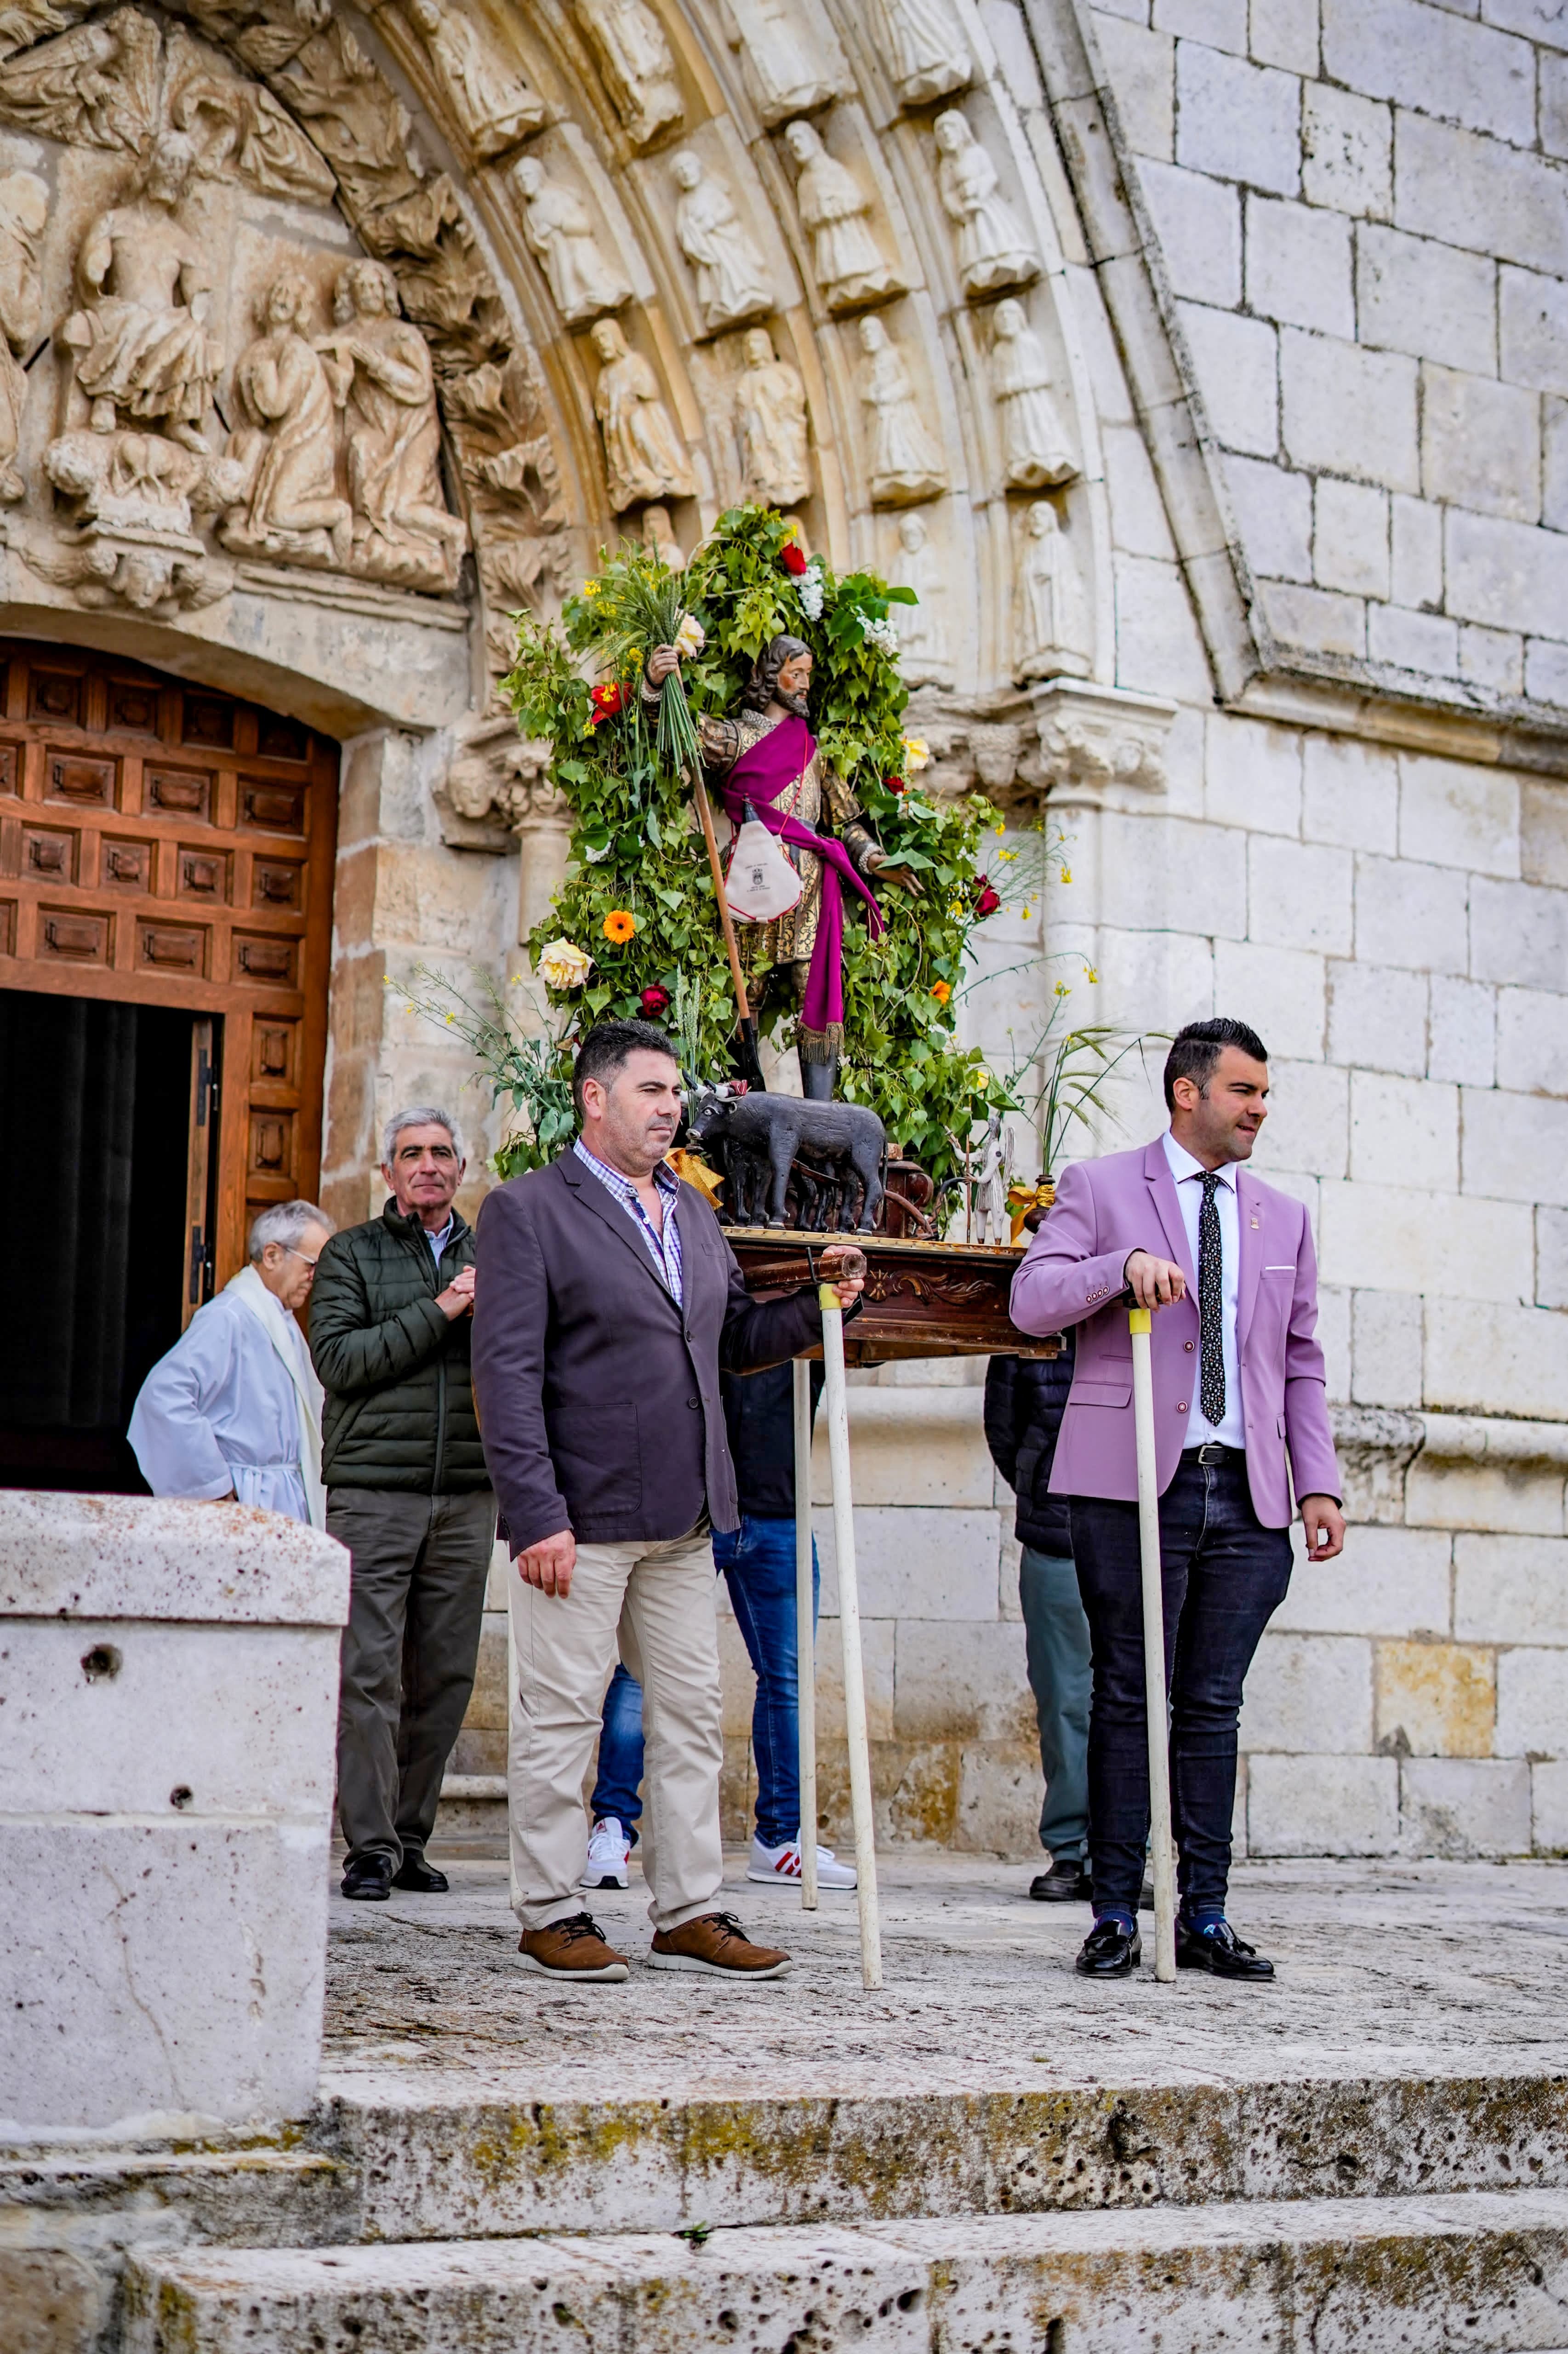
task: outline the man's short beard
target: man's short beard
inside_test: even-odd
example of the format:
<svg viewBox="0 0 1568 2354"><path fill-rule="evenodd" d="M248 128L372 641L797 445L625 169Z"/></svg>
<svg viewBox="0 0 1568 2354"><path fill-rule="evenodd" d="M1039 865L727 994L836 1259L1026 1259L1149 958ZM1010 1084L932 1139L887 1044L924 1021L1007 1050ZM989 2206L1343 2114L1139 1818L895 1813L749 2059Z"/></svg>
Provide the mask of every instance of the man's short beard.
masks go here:
<svg viewBox="0 0 1568 2354"><path fill-rule="evenodd" d="M780 684L774 688L775 697L790 714L805 718L809 714L809 692L795 694L787 693Z"/></svg>

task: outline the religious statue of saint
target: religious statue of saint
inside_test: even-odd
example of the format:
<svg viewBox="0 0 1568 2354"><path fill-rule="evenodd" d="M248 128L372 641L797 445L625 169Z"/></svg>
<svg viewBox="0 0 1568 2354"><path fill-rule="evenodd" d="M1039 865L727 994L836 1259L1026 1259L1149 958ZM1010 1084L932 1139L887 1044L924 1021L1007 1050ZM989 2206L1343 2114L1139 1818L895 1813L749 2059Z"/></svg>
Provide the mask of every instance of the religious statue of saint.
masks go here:
<svg viewBox="0 0 1568 2354"><path fill-rule="evenodd" d="M464 6L452 6L448 0L406 0L409 17L424 38L434 67L454 112L477 157L489 160L506 152L544 123L546 112L542 100L512 67L497 58Z"/></svg>
<svg viewBox="0 0 1568 2354"><path fill-rule="evenodd" d="M1044 342L1029 324L1023 304L1012 297L999 302L994 314L991 377L1002 433L1005 476L1011 487L1039 488L1071 481L1078 472L1051 390L1052 380Z"/></svg>
<svg viewBox="0 0 1568 2354"><path fill-rule="evenodd" d="M599 249L588 208L578 195L563 182L550 179L538 157L529 155L520 162L514 175L524 200L524 232L527 242L543 265L556 306L566 323L580 323L618 307L630 296L630 285Z"/></svg>
<svg viewBox="0 0 1568 2354"><path fill-rule="evenodd" d="M643 543L671 572L684 570L687 558L675 538L673 523L667 506L656 503L645 508L641 520Z"/></svg>
<svg viewBox="0 0 1568 2354"><path fill-rule="evenodd" d="M0 503L14 504L26 495L26 483L16 463L21 441L27 381L21 361L37 340L43 313L38 248L48 212L48 191L43 180L31 172L17 170L0 176Z"/></svg>
<svg viewBox="0 0 1568 2354"><path fill-rule="evenodd" d="M1075 633L1080 590L1076 568L1052 502L1037 499L1027 509L1026 534L1017 566L1015 588L1017 676L1022 679L1086 671L1086 660L1069 644Z"/></svg>
<svg viewBox="0 0 1568 2354"><path fill-rule="evenodd" d="M744 340L745 366L737 381L735 395L744 496L758 503L787 508L809 496L811 487L805 387L799 369L776 355L769 332L758 326L748 331Z"/></svg>
<svg viewBox="0 0 1568 2354"><path fill-rule="evenodd" d="M867 224L873 203L851 172L828 152L812 124L798 120L789 124L784 135L787 147L800 169L795 191L801 221L811 240L813 271L830 308L845 308L875 299L892 289L895 278Z"/></svg>
<svg viewBox="0 0 1568 2354"><path fill-rule="evenodd" d="M76 273L84 305L69 317L60 332L74 358L76 379L90 404L92 431L111 434L122 417L156 429L195 453L207 454L202 428L222 363L221 347L207 330L213 261L177 217L197 159L194 143L181 132L164 131L154 141L141 169L132 199L94 219L79 252Z"/></svg>
<svg viewBox="0 0 1568 2354"><path fill-rule="evenodd" d="M707 332L715 333L772 309L774 298L762 257L725 183L706 171L700 156L685 148L674 156L672 168L680 191L674 216L677 239L694 272L698 309Z"/></svg>
<svg viewBox="0 0 1568 2354"><path fill-rule="evenodd" d="M649 360L629 347L619 322L600 318L591 334L601 365L595 389L595 411L602 430L610 506L616 513L639 501L694 496L695 486L689 458L661 397L657 379Z"/></svg>
<svg viewBox="0 0 1568 2354"><path fill-rule="evenodd" d="M733 716L700 720L703 765L736 829L753 814L779 840L800 878L800 896L790 911L769 921L742 927L742 944L753 1011L760 1009L774 974L784 975L798 1008L797 1044L804 1095L831 1100L842 1049L842 893L847 887L863 901L874 938L884 928L871 878L919 894L918 880L878 846L847 784L821 761L807 720L813 657L802 640L781 634L762 649ZM641 694L653 703L680 659L675 647L660 647L649 654Z"/></svg>
<svg viewBox="0 0 1568 2354"><path fill-rule="evenodd" d="M668 124L681 122L683 111L674 59L663 29L645 0L577 0L578 12L597 52L609 92L630 138L639 145L646 145Z"/></svg>
<svg viewBox="0 0 1568 2354"><path fill-rule="evenodd" d="M305 277L285 269L267 284L256 306L260 336L240 355L233 378L234 402L243 420L229 435L227 453L242 470L242 491L225 516L219 535L229 548L348 567L352 552L353 509L336 492L336 419L333 393L323 361L307 335L313 293Z"/></svg>
<svg viewBox="0 0 1568 2354"><path fill-rule="evenodd" d="M973 65L965 38L948 0L874 0L874 19L883 37L882 53L895 90L906 105L923 102L965 86L972 78Z"/></svg>
<svg viewBox="0 0 1568 2354"><path fill-rule="evenodd" d="M440 469L440 430L431 360L424 334L402 317L396 280L385 263L361 258L344 267L334 289L333 332L316 341L334 401L344 412L347 483L352 510L352 567L367 577L423 588L453 588L467 538L466 525L446 507Z"/></svg>
<svg viewBox="0 0 1568 2354"><path fill-rule="evenodd" d="M931 542L924 517L916 512L904 515L899 522L899 550L889 575L894 585L913 589L918 600L915 605L892 604L887 614L899 639L901 670L906 684L951 683L951 668L941 607L947 593L946 568Z"/></svg>
<svg viewBox="0 0 1568 2354"><path fill-rule="evenodd" d="M874 501L882 504L907 504L934 495L948 486L942 451L925 421L903 356L877 315L862 318L858 335L864 356L859 380L859 398L867 413L868 471Z"/></svg>
<svg viewBox="0 0 1568 2354"><path fill-rule="evenodd" d="M802 8L799 0L724 0L729 45L742 53L745 74L765 123L774 124L791 114L821 106L838 94L842 58L819 11Z"/></svg>
<svg viewBox="0 0 1568 2354"><path fill-rule="evenodd" d="M1039 273L1040 264L1034 241L1000 191L997 169L960 111L950 108L937 118L934 133L938 153L938 188L944 207L957 227L959 273L965 295L973 296L1028 281Z"/></svg>

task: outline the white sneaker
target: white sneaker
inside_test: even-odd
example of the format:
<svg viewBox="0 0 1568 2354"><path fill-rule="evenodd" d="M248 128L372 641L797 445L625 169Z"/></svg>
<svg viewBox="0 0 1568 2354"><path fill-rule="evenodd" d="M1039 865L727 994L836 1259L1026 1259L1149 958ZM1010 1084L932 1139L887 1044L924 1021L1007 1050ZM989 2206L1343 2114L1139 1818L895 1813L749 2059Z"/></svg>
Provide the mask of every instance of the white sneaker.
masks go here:
<svg viewBox="0 0 1568 2354"><path fill-rule="evenodd" d="M747 1874L748 1881L757 1882L798 1882L801 1875L801 1859L798 1841L787 1842L776 1848L768 1848L754 1835ZM839 1861L832 1849L818 1845L817 1851L818 1887L850 1890L857 1888L855 1866Z"/></svg>
<svg viewBox="0 0 1568 2354"><path fill-rule="evenodd" d="M628 1888L630 1840L618 1819L610 1818L595 1820L589 1840L586 1864L577 1884L585 1889Z"/></svg>

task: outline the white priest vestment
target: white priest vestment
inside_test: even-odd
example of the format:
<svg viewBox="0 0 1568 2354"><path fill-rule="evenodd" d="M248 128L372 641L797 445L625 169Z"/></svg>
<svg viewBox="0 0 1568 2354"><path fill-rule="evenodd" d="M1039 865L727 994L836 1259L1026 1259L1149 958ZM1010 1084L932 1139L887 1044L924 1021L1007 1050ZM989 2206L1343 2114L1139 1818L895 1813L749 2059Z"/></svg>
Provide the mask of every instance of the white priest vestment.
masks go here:
<svg viewBox="0 0 1568 2354"><path fill-rule="evenodd" d="M136 1401L127 1437L149 1486L156 1495L216 1500L233 1490L238 1500L325 1527L325 1500L320 1471L322 1391L298 1324L267 1288L254 1268L248 1266L196 1313L179 1342L151 1370Z"/></svg>

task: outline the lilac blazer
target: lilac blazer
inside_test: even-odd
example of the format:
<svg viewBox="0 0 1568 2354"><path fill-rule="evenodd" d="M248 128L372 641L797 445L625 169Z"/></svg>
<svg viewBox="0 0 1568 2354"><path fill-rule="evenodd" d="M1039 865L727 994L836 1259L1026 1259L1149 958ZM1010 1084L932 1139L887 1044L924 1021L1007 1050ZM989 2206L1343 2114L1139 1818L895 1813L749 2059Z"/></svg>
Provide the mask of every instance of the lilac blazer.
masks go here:
<svg viewBox="0 0 1568 2354"><path fill-rule="evenodd" d="M1188 1278L1188 1297L1154 1313L1152 1363L1159 1480L1162 1493L1175 1475L1197 1389L1199 1324L1195 1280L1172 1174L1159 1139L1146 1147L1070 1166L1011 1288L1011 1317L1023 1331L1039 1335L1078 1325L1075 1374L1059 1436L1050 1485L1054 1492L1135 1500L1137 1490L1129 1331L1126 1305L1109 1305L1124 1290L1124 1262L1138 1248L1180 1264ZM1237 1172L1240 1248L1237 1331L1249 1487L1262 1525L1286 1527L1291 1519L1291 1496L1342 1494L1326 1403L1323 1355L1317 1339L1316 1262L1309 1224L1304 1206L1239 1167Z"/></svg>

